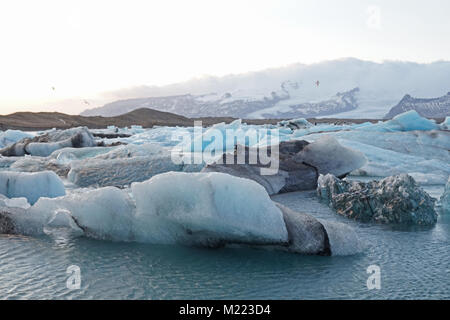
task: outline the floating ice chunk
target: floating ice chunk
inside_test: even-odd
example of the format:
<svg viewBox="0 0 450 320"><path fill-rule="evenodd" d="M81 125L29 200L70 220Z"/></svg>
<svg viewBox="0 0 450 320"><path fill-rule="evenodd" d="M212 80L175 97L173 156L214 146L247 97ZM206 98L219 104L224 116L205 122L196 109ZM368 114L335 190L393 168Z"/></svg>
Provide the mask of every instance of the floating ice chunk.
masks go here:
<svg viewBox="0 0 450 320"><path fill-rule="evenodd" d="M82 147L94 146L95 144L94 140L95 140L93 136L87 127L76 127L72 128L63 130L52 130L45 133L48 137L48 141L53 142L55 142L65 140L71 138L77 134L81 134L84 138L84 142L82 142Z"/></svg>
<svg viewBox="0 0 450 320"><path fill-rule="evenodd" d="M447 116L444 121L444 122L440 124L441 131L442 130L450 130L450 116Z"/></svg>
<svg viewBox="0 0 450 320"><path fill-rule="evenodd" d="M335 209L338 214L364 222L391 223L395 224L418 225L434 225L437 220L437 214L434 208L435 200L419 187L412 177L405 174L389 177L379 181L372 181L367 183L341 180L332 175L328 174L319 176L317 192L320 198L324 201L331 207Z"/></svg>
<svg viewBox="0 0 450 320"><path fill-rule="evenodd" d="M330 245L327 233L322 223L321 223L315 218L307 214L296 212L278 203L277 207L282 211L288 234L289 239L289 243L286 249L291 252L306 254L311 254L327 256L332 255L332 249Z"/></svg>
<svg viewBox="0 0 450 320"><path fill-rule="evenodd" d="M270 244L287 243L287 233L281 212L270 199L263 187L252 181L217 173L201 174L168 173L159 175L143 183L134 183L131 189L136 205L125 190L110 187L79 193L75 193L54 199L42 198L26 212L13 217L16 229L26 234L42 233L45 227L58 227L71 225L69 218L82 230L86 236L103 239L157 243L176 243L213 246L229 243Z"/></svg>
<svg viewBox="0 0 450 320"><path fill-rule="evenodd" d="M34 135L18 130L7 130L4 132L0 132L0 148L2 148L15 143L25 138L32 138L33 136Z"/></svg>
<svg viewBox="0 0 450 320"><path fill-rule="evenodd" d="M60 228L68 229L81 235L85 233L84 232L77 224L69 211L64 209L57 209L46 225L45 228L51 228L62 229Z"/></svg>
<svg viewBox="0 0 450 320"><path fill-rule="evenodd" d="M423 131L438 130L439 127L434 120L430 120L422 117L414 110L409 111L396 116L391 120L384 122L380 122L376 124L369 126L364 126L356 129L356 130L367 131L380 131L384 132L407 131Z"/></svg>
<svg viewBox="0 0 450 320"><path fill-rule="evenodd" d="M4 156L23 156L27 154L30 155L46 157L56 150L68 147L82 148L83 147L92 147L97 145L97 144L94 138L87 128L82 127L80 128L75 128L64 130L50 131L44 134L31 139L23 139L14 144L0 150L0 154Z"/></svg>
<svg viewBox="0 0 450 320"><path fill-rule="evenodd" d="M364 154L359 151L344 147L333 137L327 135L319 138L315 141L304 147L294 158L295 161L299 163L305 163L316 167L320 174L330 173L337 176L341 176L349 173L352 171L361 167L366 163L367 159Z"/></svg>
<svg viewBox="0 0 450 320"><path fill-rule="evenodd" d="M278 124L277 125L281 127L286 127L291 129L292 130L308 128L312 126L312 124L305 119L303 118L296 118L298 119L285 120L278 122Z"/></svg>
<svg viewBox="0 0 450 320"><path fill-rule="evenodd" d="M444 192L439 201L443 212L447 214L450 214L450 176L446 184Z"/></svg>
<svg viewBox="0 0 450 320"><path fill-rule="evenodd" d="M27 209L31 206L30 205L27 200L27 199L23 197L17 198L11 198L11 199L7 197L2 194L0 194L0 206L10 207Z"/></svg>
<svg viewBox="0 0 450 320"><path fill-rule="evenodd" d="M22 217L21 229L33 227L30 232L38 232L48 225L53 226L68 220L63 216L70 213L70 216L78 228L82 229L86 236L101 239L127 241L132 240L132 218L134 205L127 193L119 189L112 187L107 187L86 192L67 195L67 196L54 199L42 198L34 205L28 211L26 216ZM60 213L61 217L56 217L55 214L62 211L66 213Z"/></svg>
<svg viewBox="0 0 450 320"><path fill-rule="evenodd" d="M358 150L365 153L364 149L372 146L380 148L378 152L388 151L390 150L402 154L418 156L424 159L439 159L445 162L450 162L450 155L448 150L450 150L450 132L441 130L425 131L395 132L374 132L365 131L365 132L352 130L348 131L330 132L326 134L336 137L338 141L350 148ZM324 134L310 134L302 138L308 141L313 141ZM360 145L360 143L365 145Z"/></svg>
<svg viewBox="0 0 450 320"><path fill-rule="evenodd" d="M426 173L416 172L410 172L408 173L418 184L423 185L441 185L445 184L447 174Z"/></svg>
<svg viewBox="0 0 450 320"><path fill-rule="evenodd" d="M450 163L446 160L432 159L428 160L422 157L410 155L393 151L352 140L342 139L338 139L342 145L347 146L360 151L367 157L368 161L363 167L352 172L351 175L373 176L384 177L406 173L410 173L414 178L418 178L417 182L424 184L443 184L450 173ZM437 157L438 152L433 155ZM427 157L433 156L430 153ZM428 146L429 150L432 147ZM444 154L441 155L444 159Z"/></svg>
<svg viewBox="0 0 450 320"><path fill-rule="evenodd" d="M341 256L354 255L360 253L364 250L364 245L363 243L354 230L354 229L347 225L342 223L329 221L320 219L320 223L321 222L325 228L329 239L332 255L337 256Z"/></svg>
<svg viewBox="0 0 450 320"><path fill-rule="evenodd" d="M104 152L95 156L92 160L103 159L105 160L110 159L129 158L141 156L148 156L161 155L166 154L166 155L170 154L170 148L166 148L158 144L152 143L147 143L140 145L124 145L113 148L108 148L108 152Z"/></svg>
<svg viewBox="0 0 450 320"><path fill-rule="evenodd" d="M49 197L51 198L65 195L65 189L62 181L54 172L48 171L33 173L13 172L0 172L0 193L10 198L25 197L30 204L34 204L40 197Z"/></svg>
<svg viewBox="0 0 450 320"><path fill-rule="evenodd" d="M395 124L393 125L399 124L403 131L408 131L419 130L426 131L439 129L434 120L429 120L420 116L415 110L412 110L398 115L386 124L390 125Z"/></svg>
<svg viewBox="0 0 450 320"><path fill-rule="evenodd" d="M61 163L54 159L41 157L26 156L21 158L10 165L10 171L25 172L54 171L57 175L62 176L66 176L70 169L70 167L66 165Z"/></svg>
<svg viewBox="0 0 450 320"><path fill-rule="evenodd" d="M172 172L156 176L146 182L138 183L133 183L131 187L137 210L136 215L135 231L137 239L141 241L159 243L197 243L205 245L218 245L222 242L240 242L258 244L287 242L287 232L281 211L275 206L262 186L253 181L219 173L178 173Z"/></svg>
<svg viewBox="0 0 450 320"><path fill-rule="evenodd" d="M259 146L260 147L277 144L281 141L289 140L292 132L289 128L272 128L269 126L253 126L242 124L240 118L229 124L221 123L216 124L205 130L200 128L194 129L193 138L182 142L180 146L183 151L188 152L209 152L219 156L224 152L233 150L236 145L241 145L251 147Z"/></svg>
<svg viewBox="0 0 450 320"><path fill-rule="evenodd" d="M72 147L76 148L91 147L96 146L96 143L92 136L89 132L81 131L71 137L61 141L45 143L35 142L29 143L25 148L26 152L32 155L45 157L48 156L55 151L59 149Z"/></svg>
<svg viewBox="0 0 450 320"><path fill-rule="evenodd" d="M80 160L95 157L102 154L107 153L115 148L109 147L84 147L82 148L67 148L59 149L51 153L50 158L56 159L59 163L66 164L76 160Z"/></svg>
<svg viewBox="0 0 450 320"><path fill-rule="evenodd" d="M110 159L94 158L87 161L75 161L71 163L71 169L68 174L69 181L81 187L96 186L104 187L105 186L123 186L131 184L133 182L139 182L147 180L157 174L172 171L183 171L188 172L199 171L203 168L204 164L186 164L182 163L178 164L172 161L170 154L157 154L150 156L138 156L129 158L125 157L121 157ZM118 156L118 154L113 155L102 155L102 157L114 156Z"/></svg>
<svg viewBox="0 0 450 320"><path fill-rule="evenodd" d="M0 169L7 169L18 160L22 157L4 157L0 155Z"/></svg>
<svg viewBox="0 0 450 320"><path fill-rule="evenodd" d="M172 127L155 127L151 129L142 130L142 132L135 134L130 137L113 139L109 139L108 142L123 142L128 144L141 145L147 143L157 143L163 146L173 146L177 145L182 142L185 137L191 137L193 131L193 127L186 128Z"/></svg>

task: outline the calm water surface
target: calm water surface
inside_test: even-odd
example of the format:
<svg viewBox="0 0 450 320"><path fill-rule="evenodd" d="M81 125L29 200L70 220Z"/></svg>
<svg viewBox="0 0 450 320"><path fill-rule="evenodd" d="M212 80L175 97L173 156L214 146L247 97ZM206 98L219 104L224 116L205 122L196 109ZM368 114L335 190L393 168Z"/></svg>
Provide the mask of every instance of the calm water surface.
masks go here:
<svg viewBox="0 0 450 320"><path fill-rule="evenodd" d="M227 248L216 250L184 247L98 241L84 238L72 238L64 234L35 238L12 236L0 236L0 298L5 299L183 299L386 299L450 299L450 216L440 216L436 226L427 228L404 228L357 223L338 216L325 206L317 202L314 192L303 192L275 196L273 199L299 211L308 212L321 219L346 223L354 228L365 245L363 253L351 256L312 257L272 251L243 248ZM66 288L66 268L72 264L81 267L81 290L70 290ZM374 264L381 267L381 290L367 290L367 267ZM438 196L442 191L442 187L429 187L431 195Z"/></svg>

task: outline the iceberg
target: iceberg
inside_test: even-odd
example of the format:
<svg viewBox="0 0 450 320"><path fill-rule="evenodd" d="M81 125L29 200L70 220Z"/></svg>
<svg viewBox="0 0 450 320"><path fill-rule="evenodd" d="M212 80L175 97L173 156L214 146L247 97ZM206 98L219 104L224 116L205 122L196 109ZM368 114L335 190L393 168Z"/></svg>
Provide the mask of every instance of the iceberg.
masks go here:
<svg viewBox="0 0 450 320"><path fill-rule="evenodd" d="M178 244L207 247L218 247L233 244L254 246L303 254L326 255L345 255L354 253L359 240L350 227L321 221L307 214L293 211L272 201L262 186L253 181L219 173L187 173L172 172L158 175L145 182L133 183L129 189L121 189L109 187L81 190L56 198L41 198L32 206L14 207L24 204L24 200L18 200L10 206L1 205L4 199L0 197L0 233L32 235L51 234L61 229L67 230L77 236L84 236L96 239L118 241L132 241L159 244Z"/></svg>
<svg viewBox="0 0 450 320"><path fill-rule="evenodd" d="M18 226L17 229L26 234L39 234L43 233L45 227L55 227L56 225L60 228L65 227L69 229L83 230L85 236L104 240L129 241L133 240L132 228L132 224L134 208L134 203L127 193L117 188L111 187L107 187L80 193L74 193L66 196L53 199L47 198L42 198L35 204L24 214L15 217ZM63 215L68 215L71 219L64 218Z"/></svg>
<svg viewBox="0 0 450 320"><path fill-rule="evenodd" d="M338 214L363 222L373 222L385 224L390 223L395 224L418 225L434 225L437 221L437 214L434 208L435 200L419 187L412 177L405 174L389 177L379 181L374 181L367 183L341 180L332 175L328 174L319 176L317 192L319 197L331 207L335 209Z"/></svg>
<svg viewBox="0 0 450 320"><path fill-rule="evenodd" d="M449 178L446 184L444 192L441 197L439 201L442 211L446 214L450 214L450 178Z"/></svg>
<svg viewBox="0 0 450 320"><path fill-rule="evenodd" d="M116 186L120 187L129 185L133 182L142 182L158 174L171 171L198 172L203 168L204 164L176 163L172 160L171 155L168 150L162 149L153 145L147 145L147 149L142 146L126 146L117 148L108 153L97 156L89 159L89 161L83 160L75 161L71 162L70 170L67 177L69 181L81 187L98 186L98 187L111 186Z"/></svg>
<svg viewBox="0 0 450 320"><path fill-rule="evenodd" d="M362 131L378 131L385 132L408 131L423 131L438 130L439 127L434 120L430 120L422 117L414 110L409 111L396 116L391 120L390 120L369 126L365 126L355 129Z"/></svg>
<svg viewBox="0 0 450 320"><path fill-rule="evenodd" d="M337 176L344 176L348 174L352 171L365 165L367 159L362 152L345 147L344 147L332 136L325 135L304 147L301 151L294 156L294 161L300 163L305 163L313 166L318 169L319 174L325 174L330 173Z"/></svg>
<svg viewBox="0 0 450 320"><path fill-rule="evenodd" d="M450 116L447 116L444 121L440 125L441 130L450 130Z"/></svg>
<svg viewBox="0 0 450 320"><path fill-rule="evenodd" d="M450 174L450 165L448 161L436 159L426 159L423 157L401 153L359 142L353 140L343 139L338 140L343 145L361 151L368 159L367 163L359 169L353 171L350 175L357 176L368 176L385 177L407 173L412 176L421 184L445 184L447 178Z"/></svg>
<svg viewBox="0 0 450 320"><path fill-rule="evenodd" d="M322 223L313 217L303 213L296 212L280 204L277 204L278 208L283 212L284 222L285 220L289 238L289 245L285 248L291 252L313 255L331 256L332 252L328 234Z"/></svg>
<svg viewBox="0 0 450 320"><path fill-rule="evenodd" d="M354 229L347 225L343 223L336 222L319 219L320 223L324 226L328 236L330 247L332 250L332 255L337 256L345 256L354 255L363 252L364 248L365 248L364 244L358 236Z"/></svg>
<svg viewBox="0 0 450 320"><path fill-rule="evenodd" d="M286 127L292 130L303 129L308 128L312 126L312 124L305 119L303 118L296 118L298 119L284 120L279 122L276 124L280 127Z"/></svg>
<svg viewBox="0 0 450 320"><path fill-rule="evenodd" d="M14 144L0 150L0 155L7 156L18 156L31 155L45 157L49 155L56 150L69 147L81 148L97 146L97 143L92 135L86 127L80 127L64 130L60 130L50 131L44 134L35 137L31 139L29 138L22 139Z"/></svg>
<svg viewBox="0 0 450 320"><path fill-rule="evenodd" d="M45 171L41 172L32 173L16 172L0 172L0 194L2 194L9 198L16 198L25 197L31 205L37 202L39 198L44 197L54 198L65 195L65 188L61 179L52 171Z"/></svg>
<svg viewBox="0 0 450 320"><path fill-rule="evenodd" d="M333 137L324 136L311 143L301 140L282 142L277 146L271 146L262 151L270 155L270 163L271 173L264 175L262 170L267 169L267 164L261 163L261 156L255 148L242 147L235 150L233 154L224 154L220 161L206 165L202 172L220 172L253 180L264 186L267 192L271 195L279 193L307 190L314 190L317 186L317 179L319 174L331 173L340 176L344 176L364 165L367 158L360 152L344 147ZM252 154L258 157L256 163L248 163ZM239 163L238 159L245 159L245 163ZM228 162L232 159L232 163Z"/></svg>
<svg viewBox="0 0 450 320"><path fill-rule="evenodd" d="M142 240L161 243L200 243L204 245L217 246L224 242L229 243L274 244L287 242L287 232L281 211L275 206L262 186L251 180L239 178L220 173L185 173L171 172L156 176L145 182L132 184L131 188L133 196L136 202L136 236Z"/></svg>
<svg viewBox="0 0 450 320"><path fill-rule="evenodd" d="M23 139L28 138L33 138L33 135L19 130L7 130L3 132L0 131L0 149L15 143Z"/></svg>
<svg viewBox="0 0 450 320"><path fill-rule="evenodd" d="M287 242L287 233L282 214L269 197L263 187L252 181L218 173L203 174L197 173L178 173L172 172L156 176L145 182L131 184L131 189L123 190L112 187L108 187L76 193L56 198L41 198L29 209L9 217L14 220L15 230L24 234L42 234L46 227L65 227L73 229L73 224L83 231L85 236L101 239L144 242L162 244L185 244L207 246L218 246L230 243L267 244L281 244ZM67 220L67 214L72 218Z"/></svg>
<svg viewBox="0 0 450 320"><path fill-rule="evenodd" d="M13 198L9 198L5 196L2 194L0 194L0 207L7 207L20 208L27 209L31 206L30 205L25 197Z"/></svg>
<svg viewBox="0 0 450 320"><path fill-rule="evenodd" d="M38 157L24 156L26 157L21 157L16 161L10 165L9 170L19 172L30 172L51 171L55 172L58 176L65 177L69 173L70 167L64 163L62 163L55 159L50 158Z"/></svg>

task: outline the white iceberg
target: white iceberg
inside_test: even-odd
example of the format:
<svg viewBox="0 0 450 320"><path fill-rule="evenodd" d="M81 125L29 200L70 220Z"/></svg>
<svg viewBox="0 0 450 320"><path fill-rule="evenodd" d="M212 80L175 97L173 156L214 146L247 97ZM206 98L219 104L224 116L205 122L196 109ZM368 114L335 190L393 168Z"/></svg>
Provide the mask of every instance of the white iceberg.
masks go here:
<svg viewBox="0 0 450 320"><path fill-rule="evenodd" d="M365 126L355 130L368 131L394 132L399 131L423 131L438 130L439 127L434 120L430 120L422 117L414 110L413 110L395 116L393 119L384 122L380 122L371 126Z"/></svg>
<svg viewBox="0 0 450 320"><path fill-rule="evenodd" d="M25 138L32 138L33 136L32 134L28 133L18 130L7 130L4 132L0 132L0 149L12 144L13 144Z"/></svg>
<svg viewBox="0 0 450 320"><path fill-rule="evenodd" d="M44 171L42 172L33 173L13 172L0 172L0 194L2 194L9 198L14 198L25 197L30 204L34 204L40 197L47 197L51 198L65 195L65 188L62 181L54 172L48 171Z"/></svg>
<svg viewBox="0 0 450 320"><path fill-rule="evenodd" d="M175 243L208 246L214 246L230 243L269 244L280 244L288 242L287 232L281 211L273 203L262 186L252 181L218 173L201 174L168 173L157 176L143 183L133 183L130 195L126 190L110 187L70 194L66 196L52 199L43 197L29 209L12 216L17 231L26 234L42 234L46 227L65 227L74 229L73 223L89 237L101 239L167 244ZM67 219L69 213L71 220Z"/></svg>
<svg viewBox="0 0 450 320"><path fill-rule="evenodd" d="M132 222L134 209L134 205L127 193L119 189L112 187L107 187L80 193L74 193L63 197L52 199L46 198L42 198L27 211L25 215L17 216L16 219L21 231L27 234L42 233L45 227L65 227L73 229L72 221L84 232L86 236L99 239L129 241L133 240L132 229ZM63 217L63 216L70 212L71 221ZM58 212L65 209L64 213ZM62 217L55 217L60 214Z"/></svg>
<svg viewBox="0 0 450 320"><path fill-rule="evenodd" d="M301 163L305 163L314 166L320 174L324 174L331 173L337 176L345 175L358 168L362 167L368 161L362 152L342 146L334 137L326 135L320 137L312 143L305 146L298 154L294 156L294 161Z"/></svg>
<svg viewBox="0 0 450 320"><path fill-rule="evenodd" d="M449 178L446 184L444 192L441 197L439 203L440 201L441 208L444 213L449 214L450 214L450 178Z"/></svg>
<svg viewBox="0 0 450 320"><path fill-rule="evenodd" d="M136 216L135 233L141 240L162 243L185 242L197 242L215 245L220 241L251 243L281 243L287 241L287 232L281 212L271 200L263 187L256 182L220 173L177 173L173 172L159 175L143 183L133 183L131 187L133 196L136 202Z"/></svg>

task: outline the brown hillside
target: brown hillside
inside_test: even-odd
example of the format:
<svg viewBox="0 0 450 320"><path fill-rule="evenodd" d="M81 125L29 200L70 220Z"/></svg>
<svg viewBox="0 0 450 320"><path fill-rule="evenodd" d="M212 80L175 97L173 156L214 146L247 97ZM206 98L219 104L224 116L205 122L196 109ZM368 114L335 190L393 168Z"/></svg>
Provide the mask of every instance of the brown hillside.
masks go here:
<svg viewBox="0 0 450 320"><path fill-rule="evenodd" d="M232 118L209 117L205 118L191 119L171 113L158 111L151 109L144 108L135 110L129 113L115 117L111 117L70 115L56 112L40 112L36 113L30 112L19 112L8 115L0 116L0 130L12 129L25 130L44 130L53 128L64 129L72 127L83 126L93 129L98 129L105 128L109 125L114 125L118 127L125 127L133 125L140 125L146 128L150 128L154 126L193 126L195 120L201 120L204 126L209 126L216 123L223 122L228 123L236 119ZM308 119L313 123L359 123L375 120L360 119L344 120L346 119ZM249 124L274 124L282 119L264 119L262 120L243 120Z"/></svg>

